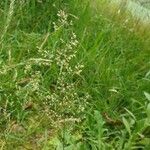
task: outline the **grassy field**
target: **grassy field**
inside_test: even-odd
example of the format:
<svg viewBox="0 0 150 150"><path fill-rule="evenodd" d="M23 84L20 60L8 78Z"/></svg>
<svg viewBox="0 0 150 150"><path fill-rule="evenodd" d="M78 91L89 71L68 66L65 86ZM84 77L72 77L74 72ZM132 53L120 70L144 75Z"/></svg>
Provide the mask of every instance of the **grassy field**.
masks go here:
<svg viewBox="0 0 150 150"><path fill-rule="evenodd" d="M128 13L115 6L111 6L104 0L97 0L93 1L83 0L30 0L26 1L8 0L4 0L0 2L0 66L0 149L3 150L91 150L131 150L133 149L150 150L150 41L150 26L142 24Z"/></svg>

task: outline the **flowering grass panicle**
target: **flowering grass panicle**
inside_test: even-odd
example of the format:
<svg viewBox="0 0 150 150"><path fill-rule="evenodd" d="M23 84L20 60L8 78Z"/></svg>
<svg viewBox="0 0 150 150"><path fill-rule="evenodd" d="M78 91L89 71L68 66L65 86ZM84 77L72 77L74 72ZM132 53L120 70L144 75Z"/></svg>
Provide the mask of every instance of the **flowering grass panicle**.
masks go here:
<svg viewBox="0 0 150 150"><path fill-rule="evenodd" d="M77 92L77 83L72 80L76 73L76 75L80 75L84 66L83 65L78 63L78 64L73 65L72 63L73 61L76 57L78 42L77 38L75 33L71 31L69 34L68 40L65 43L65 40L61 38L60 44L61 46L57 48L55 52L54 63L59 69L58 70L58 75L56 81L55 80L54 91L53 89L48 97L47 95L46 104L50 106L49 110L54 110L54 112L57 112L57 116L59 116L59 118L64 117L75 117L80 116L79 114L83 113L84 109L87 104L87 102L86 102L88 98L83 96L80 97ZM62 10L58 12L58 17L59 17L58 21L59 27L57 24L57 30L56 28L54 32L56 32L62 28L60 27L64 27L64 30L68 28L68 27L64 26L69 22L67 19L68 15L63 11ZM56 24L55 22L55 28L56 26L57 22Z"/></svg>

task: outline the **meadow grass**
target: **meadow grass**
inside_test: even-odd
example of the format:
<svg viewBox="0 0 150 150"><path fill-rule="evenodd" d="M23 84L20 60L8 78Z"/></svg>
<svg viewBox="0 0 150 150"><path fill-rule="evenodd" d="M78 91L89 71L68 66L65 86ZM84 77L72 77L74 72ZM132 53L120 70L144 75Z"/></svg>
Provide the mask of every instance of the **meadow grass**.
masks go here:
<svg viewBox="0 0 150 150"><path fill-rule="evenodd" d="M127 12L115 6L111 6L104 0L99 1L75 0L67 0L63 1L59 0L39 0L19 1L11 0L9 1L5 0L0 3L0 29L1 33L0 42L0 109L1 113L0 122L0 149L15 149L64 150L120 150L141 149L145 150L150 148L150 82L150 56L150 35L149 24L145 25L135 19Z"/></svg>

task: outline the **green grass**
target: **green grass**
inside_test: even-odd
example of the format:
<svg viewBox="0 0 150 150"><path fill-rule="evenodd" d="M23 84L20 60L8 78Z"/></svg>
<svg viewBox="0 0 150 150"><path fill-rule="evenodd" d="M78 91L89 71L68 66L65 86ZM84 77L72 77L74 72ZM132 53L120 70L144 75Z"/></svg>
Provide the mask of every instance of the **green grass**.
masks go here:
<svg viewBox="0 0 150 150"><path fill-rule="evenodd" d="M13 0L0 2L0 32L1 30L0 41L0 149L15 149L64 150L123 150L138 149L149 150L150 146L150 60L150 38L149 25L144 25L136 20L128 13L123 10L118 14L117 7L109 5L105 0L101 1L66 0L50 0L44 1L30 0L22 4ZM62 9L68 14L67 21L65 16L62 11L61 17L56 14ZM57 26L57 29L54 28L54 22Z"/></svg>

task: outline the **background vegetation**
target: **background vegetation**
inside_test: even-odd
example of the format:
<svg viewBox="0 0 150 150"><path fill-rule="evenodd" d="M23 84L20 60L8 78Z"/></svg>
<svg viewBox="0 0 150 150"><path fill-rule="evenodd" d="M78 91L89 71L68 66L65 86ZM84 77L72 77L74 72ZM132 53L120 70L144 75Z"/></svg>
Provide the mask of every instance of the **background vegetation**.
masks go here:
<svg viewBox="0 0 150 150"><path fill-rule="evenodd" d="M0 2L0 29L1 33L0 46L0 149L30 149L49 150L53 149L62 150L108 150L120 150L141 149L145 150L150 148L150 75L150 56L150 34L149 25L144 25L122 9L112 6L104 0L95 1L81 0L31 0L25 1L5 0Z"/></svg>

